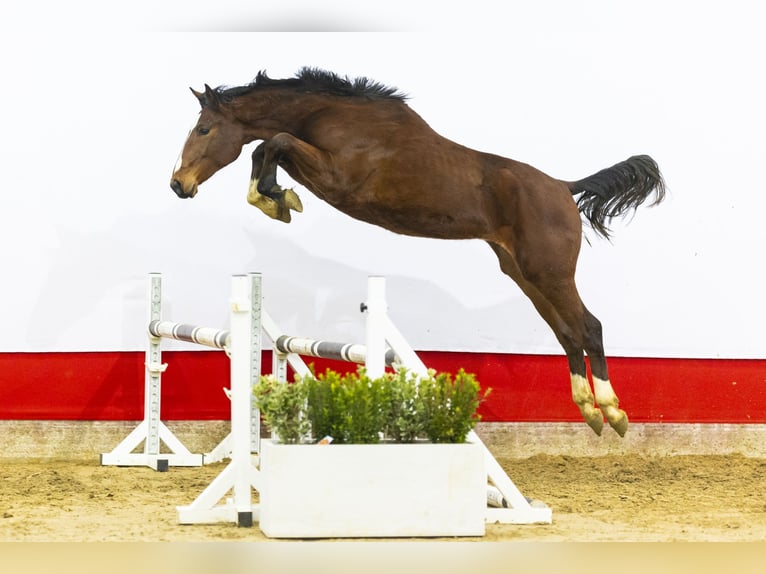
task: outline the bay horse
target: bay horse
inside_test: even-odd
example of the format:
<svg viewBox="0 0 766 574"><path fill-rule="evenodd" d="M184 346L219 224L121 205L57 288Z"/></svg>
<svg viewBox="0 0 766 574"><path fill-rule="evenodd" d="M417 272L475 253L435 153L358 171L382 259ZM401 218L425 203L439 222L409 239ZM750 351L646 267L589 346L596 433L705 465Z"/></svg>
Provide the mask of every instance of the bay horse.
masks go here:
<svg viewBox="0 0 766 574"><path fill-rule="evenodd" d="M497 257L501 270L515 281L553 331L568 359L573 399L588 425L600 436L605 420L623 437L629 422L610 383L603 345L601 323L584 305L575 286L575 270L583 233L581 215L597 234L609 238L609 221L634 210L644 202L659 203L665 196L665 183L656 162L647 155L635 156L578 181L562 181L520 161L470 149L437 134L406 102L407 96L395 89L366 78L353 79L315 68L302 68L293 78L273 79L260 71L252 83L245 86L191 89L202 107L197 123L188 136L169 183L179 198L195 197L199 185L238 157L245 143L261 141L252 154L252 169L247 201L269 216L288 224L292 211L303 211L297 192L277 184L277 166L285 170L296 182L348 216L404 235L445 239L480 239L486 241ZM584 353L590 360L593 390L588 380Z"/></svg>

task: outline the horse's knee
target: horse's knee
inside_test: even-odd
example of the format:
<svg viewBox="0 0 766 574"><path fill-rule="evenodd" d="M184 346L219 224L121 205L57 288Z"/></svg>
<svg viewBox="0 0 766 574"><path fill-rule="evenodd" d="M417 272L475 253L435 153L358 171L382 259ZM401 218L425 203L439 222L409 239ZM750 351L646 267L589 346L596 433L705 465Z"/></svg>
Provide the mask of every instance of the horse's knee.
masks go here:
<svg viewBox="0 0 766 574"><path fill-rule="evenodd" d="M265 141L255 150L254 155L262 148L261 156L263 156L262 161L265 167L276 166L283 155L287 154L292 150L295 139L292 135L282 132Z"/></svg>

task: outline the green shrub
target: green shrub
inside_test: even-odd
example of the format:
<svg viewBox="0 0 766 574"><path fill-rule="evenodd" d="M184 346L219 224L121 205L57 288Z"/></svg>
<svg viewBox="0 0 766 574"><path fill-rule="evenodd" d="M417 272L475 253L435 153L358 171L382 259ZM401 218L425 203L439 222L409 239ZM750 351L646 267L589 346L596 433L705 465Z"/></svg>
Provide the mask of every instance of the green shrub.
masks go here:
<svg viewBox="0 0 766 574"><path fill-rule="evenodd" d="M278 381L271 375L261 376L258 384L254 388L255 404L260 411L267 426L272 433L277 435L280 441L287 444L293 444L301 442L310 432L310 424L305 414L307 397L307 387L301 379L297 378L294 383L283 383Z"/></svg>
<svg viewBox="0 0 766 574"><path fill-rule="evenodd" d="M343 375L328 369L325 373L307 380L308 390L307 416L311 423L313 435L317 440L327 435L333 437L334 442L341 443L366 444L379 442L385 419L387 406L387 387L385 378L372 379L368 377L364 368L360 368L357 373L350 373Z"/></svg>
<svg viewBox="0 0 766 574"><path fill-rule="evenodd" d="M425 424L423 403L418 397L419 376L402 370L391 376L388 381L388 405L385 429L386 436L393 441L407 443L413 442L423 435Z"/></svg>
<svg viewBox="0 0 766 574"><path fill-rule="evenodd" d="M307 397L306 416L310 423L312 435L317 440L327 436L335 437L335 435L340 433L344 425L344 407L342 393L340 386L340 374L328 370L326 376L321 380L311 376L305 378L304 381L307 388Z"/></svg>
<svg viewBox="0 0 766 574"><path fill-rule="evenodd" d="M263 376L254 390L256 404L260 410L268 427L283 443L295 443L312 436L313 442L329 435L335 443L363 444L378 443L382 437L395 442L413 442L419 439L427 439L433 442L464 442L467 434L479 419L477 408L489 391L480 396L480 387L474 376L460 370L453 380L451 374L430 372L426 378L403 370L396 373L389 373L372 380L361 366L356 373L339 374L329 369L318 376L297 377L294 383L280 383L272 376Z"/></svg>
<svg viewBox="0 0 766 574"><path fill-rule="evenodd" d="M460 369L454 380L449 373L434 374L429 379L421 379L418 390L423 409L424 431L430 441L436 443L462 443L480 418L476 411L481 401L490 391L485 392L482 398L479 393L480 387L474 376Z"/></svg>

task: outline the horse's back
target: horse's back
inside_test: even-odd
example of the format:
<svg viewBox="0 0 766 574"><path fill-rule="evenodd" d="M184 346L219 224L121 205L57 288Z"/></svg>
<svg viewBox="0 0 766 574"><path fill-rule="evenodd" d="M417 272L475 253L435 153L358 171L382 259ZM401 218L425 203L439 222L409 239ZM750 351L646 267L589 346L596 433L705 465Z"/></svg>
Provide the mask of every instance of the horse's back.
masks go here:
<svg viewBox="0 0 766 574"><path fill-rule="evenodd" d="M498 155L479 151L457 143L438 133L412 109L399 100L349 101L339 102L322 110L305 123L302 137L330 155L343 187L322 190L321 197L345 213L401 234L454 239L476 238L490 240L495 238L500 228L525 229L529 224L542 218L559 221L563 225L580 225L576 206L565 184L530 165Z"/></svg>

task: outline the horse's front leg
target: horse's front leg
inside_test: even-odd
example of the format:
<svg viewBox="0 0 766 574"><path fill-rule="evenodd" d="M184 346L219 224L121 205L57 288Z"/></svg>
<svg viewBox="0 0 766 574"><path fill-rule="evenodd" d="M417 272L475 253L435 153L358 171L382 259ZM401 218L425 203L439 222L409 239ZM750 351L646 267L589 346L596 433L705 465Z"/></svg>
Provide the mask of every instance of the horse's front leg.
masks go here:
<svg viewBox="0 0 766 574"><path fill-rule="evenodd" d="M270 186L267 193L261 193L258 189L264 168L265 142L261 142L254 151L252 155L252 163L250 183L247 198L248 203L256 207L270 217L287 223L291 221L290 209L301 212L303 208L299 196L291 189L283 189L276 184L276 178L274 173L274 184Z"/></svg>
<svg viewBox="0 0 766 574"><path fill-rule="evenodd" d="M263 162L256 189L262 194L267 195L275 189L280 189L276 181L277 165L283 166L294 178L300 178L299 181L320 197L322 197L321 189L336 185L337 172L334 168L330 154L305 141L285 132L280 132L264 143L263 150Z"/></svg>

